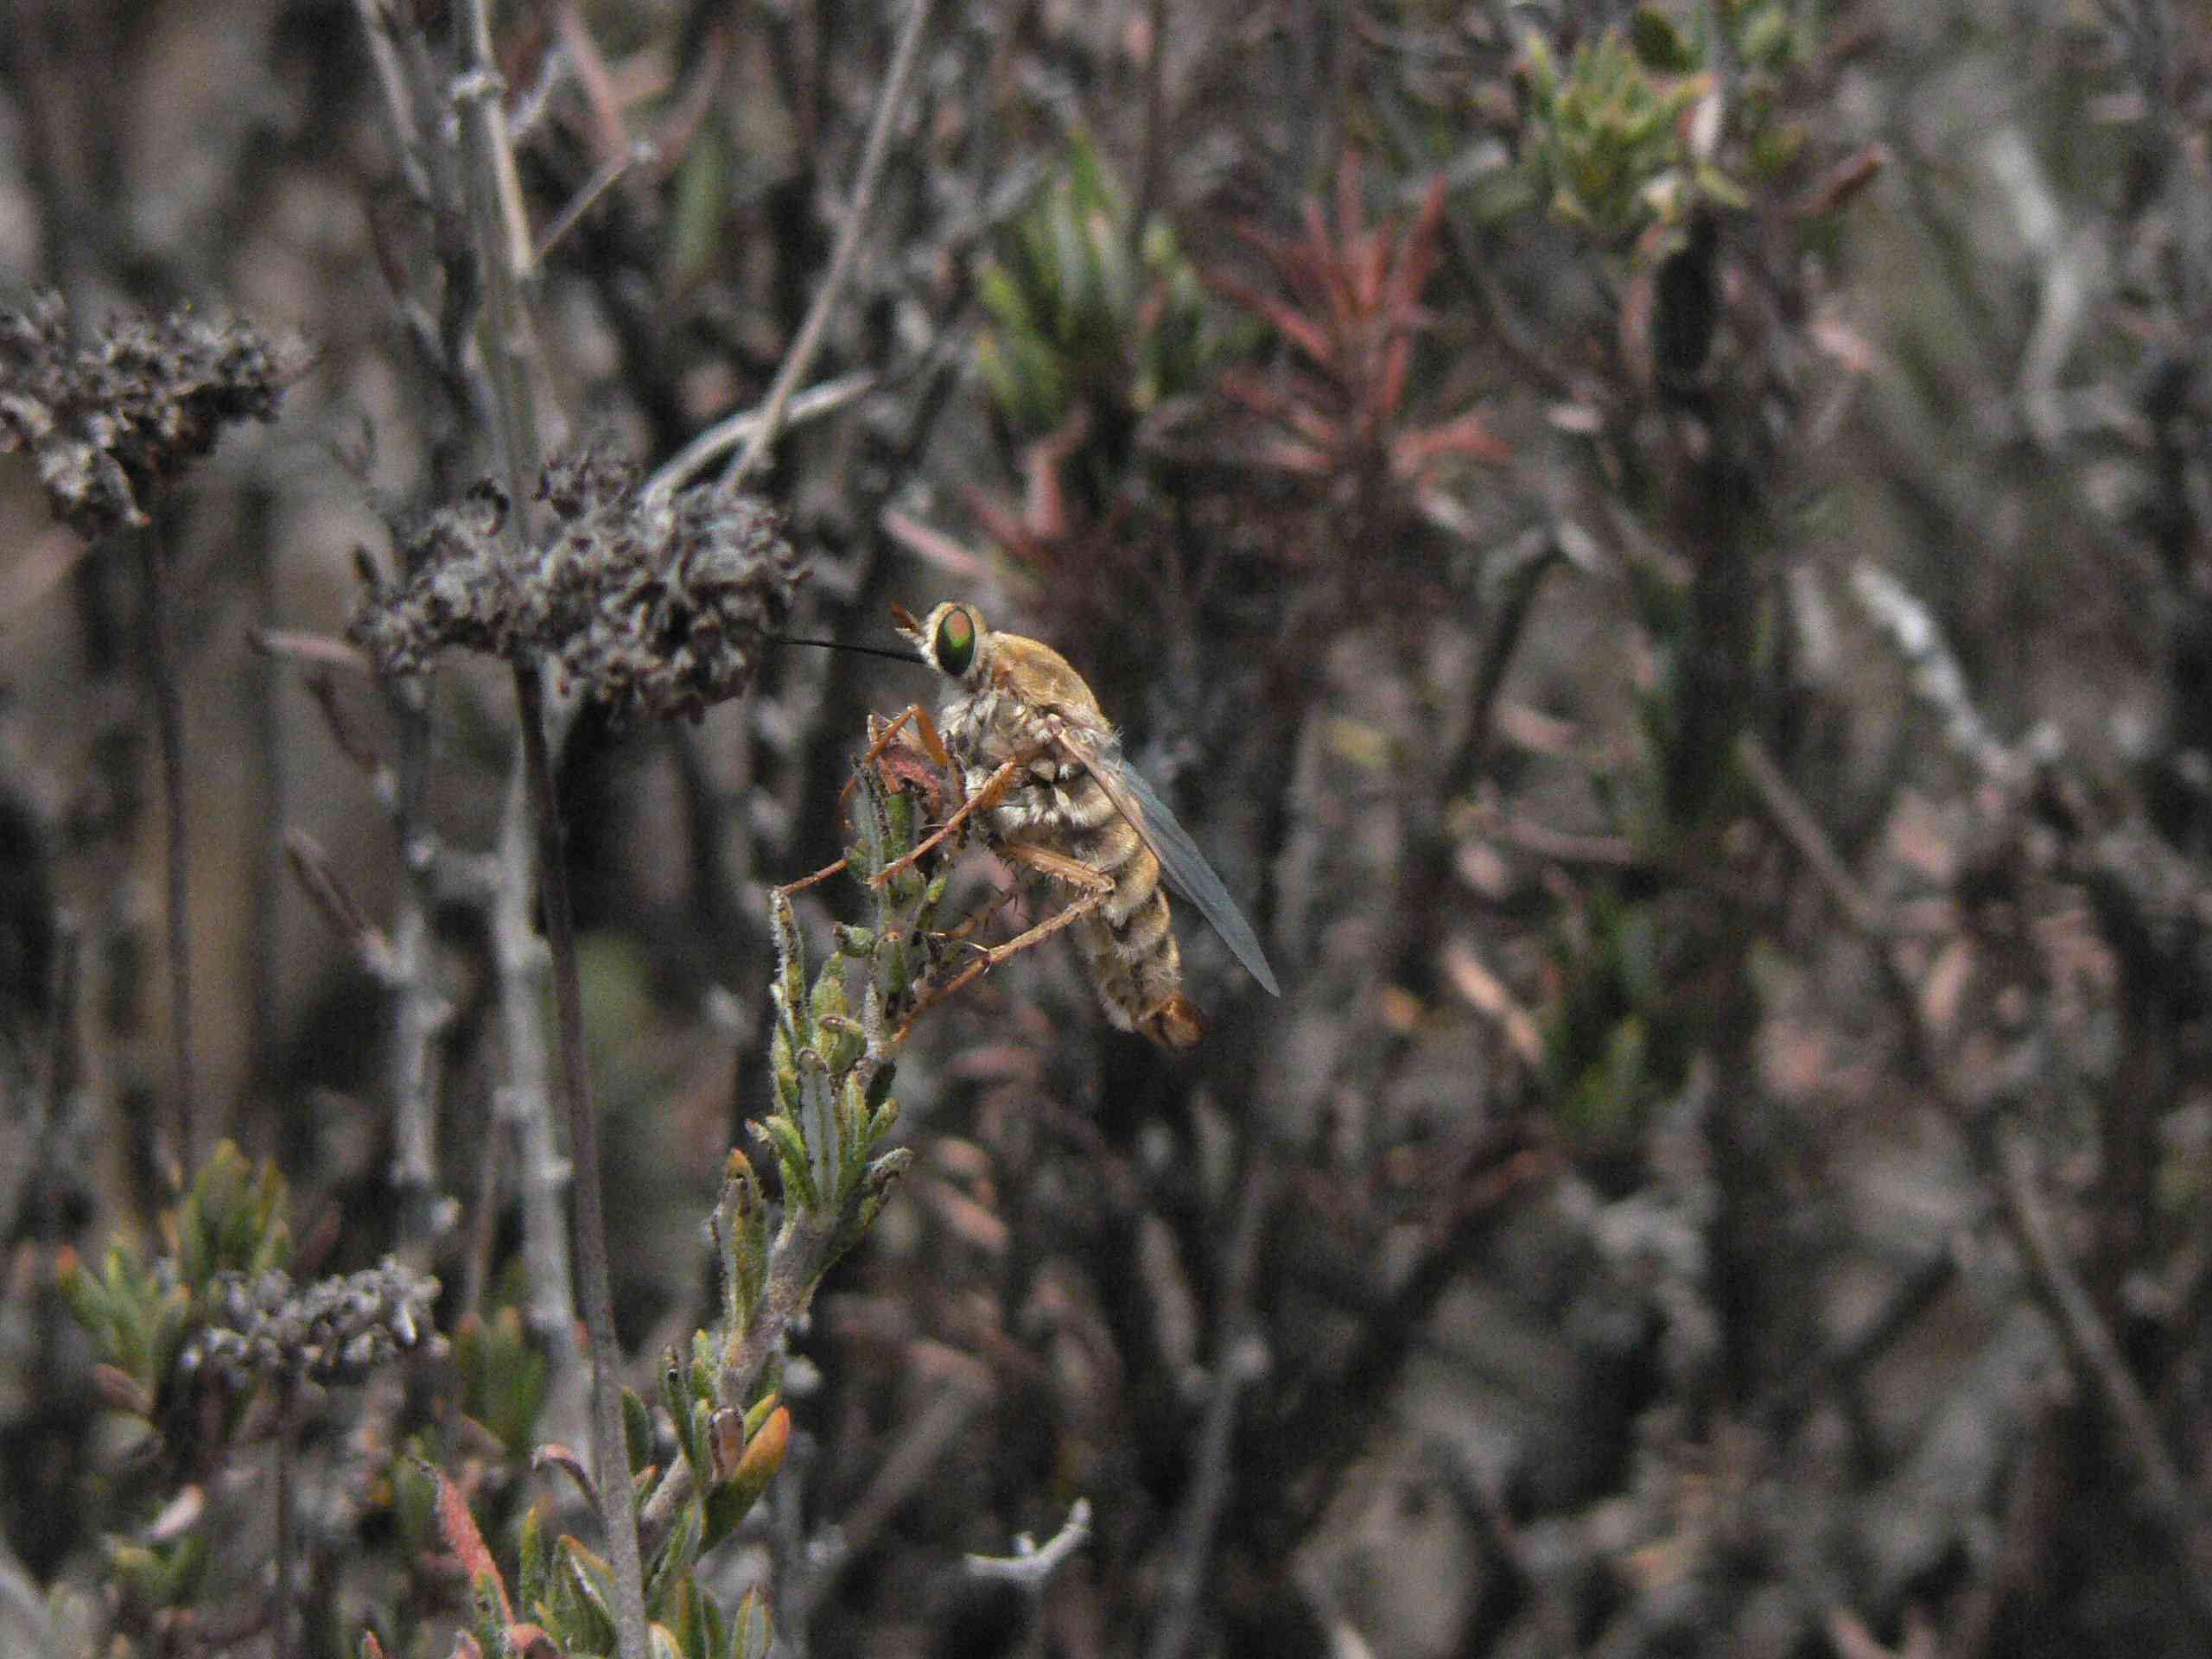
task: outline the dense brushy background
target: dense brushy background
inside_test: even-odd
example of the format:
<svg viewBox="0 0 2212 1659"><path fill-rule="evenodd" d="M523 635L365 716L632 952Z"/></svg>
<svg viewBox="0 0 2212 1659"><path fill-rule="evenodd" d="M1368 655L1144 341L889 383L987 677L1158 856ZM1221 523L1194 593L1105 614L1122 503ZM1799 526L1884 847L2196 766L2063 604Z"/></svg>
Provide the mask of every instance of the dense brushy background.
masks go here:
<svg viewBox="0 0 2212 1659"><path fill-rule="evenodd" d="M893 1654L2185 1654L2212 1645L2212 1109L2204 1015L2211 808L2212 33L2188 4L1392 4L1040 3L942 7L815 381L874 376L756 476L809 569L789 631L887 645L887 604L963 597L1071 658L1266 938L1286 994L1272 1002L1183 914L1188 977L1214 1033L1186 1059L1109 1031L1058 948L1009 963L920 1024L899 1067L909 1176L797 1341L791 1449L755 1520L709 1565L723 1590L763 1585L785 1650ZM457 656L410 693L342 643L365 556L383 579L493 466L468 341L479 303L435 111L402 149L391 91L436 73L442 5L29 0L0 29L0 309L58 290L79 332L188 304L287 340L282 404L91 542L55 519L30 462L0 458L0 1643L265 1650L270 1483L285 1470L306 1652L444 1651L464 1599L410 1516L404 1446L461 1469L494 1552L509 1547L534 1443L582 1436L572 1363L537 1398L468 1392L564 1340L569 1315L519 1196L559 1168L510 1130L547 1038L503 861L518 845L505 681ZM715 418L759 403L825 268L904 6L546 0L498 18L524 198L540 232L614 163L531 290L539 414L551 436L653 470ZM865 715L936 694L923 671L770 647L753 689L691 724L580 720L562 761L622 1336L644 1383L713 1306L707 1217L728 1150L769 1103L767 889L832 860ZM300 1271L368 1274L395 1252L443 1286L398 1383L311 1373L282 1421L169 1421L157 1452L125 1435L56 1275L175 1202L152 639L158 620L181 658L199 1150L225 1134L283 1173ZM1053 1531L1082 1496L1095 1529L1036 1599L963 1575L959 1557ZM162 1622L151 1562L192 1532L213 1561L196 1623Z"/></svg>

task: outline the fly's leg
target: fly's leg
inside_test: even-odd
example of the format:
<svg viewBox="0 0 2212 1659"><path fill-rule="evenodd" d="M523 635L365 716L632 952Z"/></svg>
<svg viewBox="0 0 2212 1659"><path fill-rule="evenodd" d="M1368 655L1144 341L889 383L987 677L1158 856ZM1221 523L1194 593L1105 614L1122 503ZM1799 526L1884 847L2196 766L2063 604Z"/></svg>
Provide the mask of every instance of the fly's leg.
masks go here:
<svg viewBox="0 0 2212 1659"><path fill-rule="evenodd" d="M949 944L960 942L988 925L1015 895L1015 888L1010 886L997 893L987 904L949 930L936 936Z"/></svg>
<svg viewBox="0 0 2212 1659"><path fill-rule="evenodd" d="M875 760L910 721L914 724L920 746L927 757L942 768L952 770L951 756L935 722L924 706L914 702L871 734L874 741L863 758L865 763Z"/></svg>
<svg viewBox="0 0 2212 1659"><path fill-rule="evenodd" d="M801 879L773 890L785 898L810 887L846 869L849 861L842 857L836 861Z"/></svg>
<svg viewBox="0 0 2212 1659"><path fill-rule="evenodd" d="M914 702L887 721L880 721L872 713L869 718L871 744L861 758L861 766L874 764L900 738L910 723L914 727L915 735L906 740L910 743L918 741L924 756L952 779L956 795L962 790L960 769L953 766L949 750L934 721L923 705ZM837 797L841 808L855 786L855 779L849 779Z"/></svg>
<svg viewBox="0 0 2212 1659"><path fill-rule="evenodd" d="M861 765L874 764L886 751L910 721L916 723L924 751L954 778L957 788L958 769L951 767L949 753L927 711L919 703L911 705L887 722L880 723L870 715L871 745L862 757ZM849 861L842 857L811 874L775 890L786 898L809 888L847 869ZM839 793L838 803L841 808L855 785L855 779L849 778Z"/></svg>
<svg viewBox="0 0 2212 1659"><path fill-rule="evenodd" d="M1113 878L1073 858L1028 842L1007 842L997 849L1004 858L1054 879L1075 889L1077 895L1056 913L1001 944L979 948L982 971L1060 931L1101 905L1116 889Z"/></svg>
<svg viewBox="0 0 2212 1659"><path fill-rule="evenodd" d="M1025 747L1000 766L975 793L967 797L944 823L904 856L889 863L871 880L878 887L958 831L971 816L996 805L1032 762L1049 747L1049 741ZM953 768L956 778L959 769Z"/></svg>
<svg viewBox="0 0 2212 1659"><path fill-rule="evenodd" d="M977 957L950 980L925 994L893 1037L893 1044L901 1041L922 1014L1009 957L1062 931L1103 904L1115 890L1114 879L1072 858L1030 843L1009 841L997 849L1001 856L1077 888L1077 896L1056 913L1001 944L989 947L976 946Z"/></svg>

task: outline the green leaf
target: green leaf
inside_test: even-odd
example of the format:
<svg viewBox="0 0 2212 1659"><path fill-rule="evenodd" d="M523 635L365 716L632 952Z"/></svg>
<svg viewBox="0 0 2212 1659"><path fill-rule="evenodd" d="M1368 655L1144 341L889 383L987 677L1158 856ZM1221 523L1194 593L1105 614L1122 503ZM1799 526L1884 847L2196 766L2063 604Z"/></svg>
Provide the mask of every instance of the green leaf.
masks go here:
<svg viewBox="0 0 2212 1659"><path fill-rule="evenodd" d="M823 1067L832 1077L846 1074L867 1050L866 1035L862 1024L842 1013L821 1016L817 1021L817 1041Z"/></svg>
<svg viewBox="0 0 2212 1659"><path fill-rule="evenodd" d="M823 1020L847 1015L849 1012L842 977L833 964L826 964L817 977L810 1001L810 1008L817 1024Z"/></svg>
<svg viewBox="0 0 2212 1659"><path fill-rule="evenodd" d="M1639 7L1630 22L1630 40L1637 57L1647 68L1660 73L1683 73L1700 67L1688 44L1667 13L1655 6Z"/></svg>
<svg viewBox="0 0 2212 1659"><path fill-rule="evenodd" d="M563 1535L559 1542L560 1580L571 1593L573 1614L569 1630L563 1632L563 1646L573 1651L578 1649L612 1653L617 1646L613 1580L610 1566L571 1535Z"/></svg>
<svg viewBox="0 0 2212 1659"><path fill-rule="evenodd" d="M524 1513L519 1529L516 1599L520 1607L535 1613L547 1596L552 1566L543 1540L543 1518L540 1505L532 1503Z"/></svg>
<svg viewBox="0 0 2212 1659"><path fill-rule="evenodd" d="M680 294L708 274L726 254L728 215L729 208L729 158L726 138L715 123L703 123L686 149L673 186L674 206L669 219L668 291Z"/></svg>
<svg viewBox="0 0 2212 1659"><path fill-rule="evenodd" d="M626 1459L632 1472L644 1469L652 1459L655 1434L650 1408L634 1389L625 1386L620 1394Z"/></svg>
<svg viewBox="0 0 2212 1659"><path fill-rule="evenodd" d="M732 1625L730 1643L727 1650L729 1659L767 1659L772 1640L766 1604L757 1588L747 1590L740 1603Z"/></svg>
<svg viewBox="0 0 2212 1659"><path fill-rule="evenodd" d="M814 1180L805 1143L793 1120L779 1115L772 1116L755 1126L774 1149L786 1191L804 1210L818 1210L821 1205L821 1196Z"/></svg>
<svg viewBox="0 0 2212 1659"><path fill-rule="evenodd" d="M661 1547L648 1567L645 1599L649 1618L664 1619L675 1604L677 1586L687 1581L701 1552L702 1532L701 1508L696 1502L682 1504Z"/></svg>

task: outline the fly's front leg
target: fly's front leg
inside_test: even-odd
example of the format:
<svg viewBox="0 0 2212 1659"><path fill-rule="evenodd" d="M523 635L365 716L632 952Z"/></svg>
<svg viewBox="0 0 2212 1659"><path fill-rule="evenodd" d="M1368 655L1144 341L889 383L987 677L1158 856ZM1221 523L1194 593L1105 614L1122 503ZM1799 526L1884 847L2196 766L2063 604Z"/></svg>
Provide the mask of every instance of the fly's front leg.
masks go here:
<svg viewBox="0 0 2212 1659"><path fill-rule="evenodd" d="M959 769L952 765L950 753L933 720L923 705L914 702L887 721L880 721L872 713L869 717L870 745L860 760L862 766L875 764L912 724L923 754L935 766L952 778L956 798L963 791ZM850 794L857 780L849 778L837 797L841 808Z"/></svg>
<svg viewBox="0 0 2212 1659"><path fill-rule="evenodd" d="M799 880L775 889L778 894L785 898L810 887L847 869L849 861L846 858L842 857L836 861Z"/></svg>
<svg viewBox="0 0 2212 1659"><path fill-rule="evenodd" d="M918 844L912 851L885 867L871 881L879 887L953 835L976 812L986 811L999 804L1027 767L1050 746L1049 741L1025 747L1000 766L975 793L966 798L942 827ZM954 776L958 777L959 768L952 767Z"/></svg>

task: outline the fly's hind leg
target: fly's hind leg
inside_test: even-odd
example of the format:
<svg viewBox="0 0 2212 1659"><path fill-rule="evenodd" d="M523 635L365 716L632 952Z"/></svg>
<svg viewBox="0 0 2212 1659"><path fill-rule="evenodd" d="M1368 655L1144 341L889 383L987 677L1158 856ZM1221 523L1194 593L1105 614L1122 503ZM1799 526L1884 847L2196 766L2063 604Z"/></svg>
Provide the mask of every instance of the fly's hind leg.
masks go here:
<svg viewBox="0 0 2212 1659"><path fill-rule="evenodd" d="M954 977L923 995L893 1037L893 1042L901 1041L920 1015L1004 960L1068 927L1103 904L1115 890L1113 878L1070 857L1027 842L1007 842L995 849L1009 861L1051 877L1077 890L1077 896L1052 915L999 946L976 946L977 957Z"/></svg>
<svg viewBox="0 0 2212 1659"><path fill-rule="evenodd" d="M944 943L957 943L963 941L988 925L1015 895L1015 887L1009 886L996 893L990 899L969 916L938 936Z"/></svg>
<svg viewBox="0 0 2212 1659"><path fill-rule="evenodd" d="M1099 906L1116 890L1113 878L1071 857L1031 843L1009 841L996 849L1007 860L1051 877L1077 890L1077 896L1052 916L1000 945L977 948L981 950L980 969L986 969L1069 926Z"/></svg>

